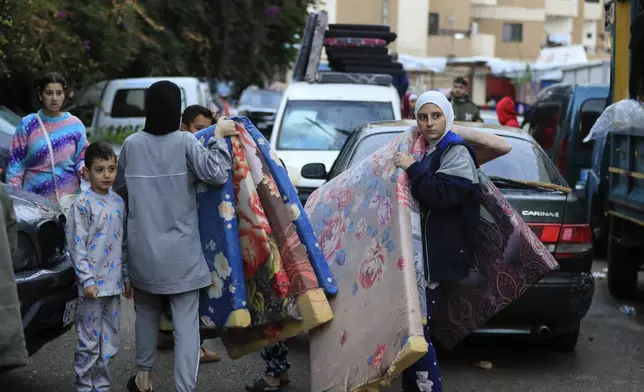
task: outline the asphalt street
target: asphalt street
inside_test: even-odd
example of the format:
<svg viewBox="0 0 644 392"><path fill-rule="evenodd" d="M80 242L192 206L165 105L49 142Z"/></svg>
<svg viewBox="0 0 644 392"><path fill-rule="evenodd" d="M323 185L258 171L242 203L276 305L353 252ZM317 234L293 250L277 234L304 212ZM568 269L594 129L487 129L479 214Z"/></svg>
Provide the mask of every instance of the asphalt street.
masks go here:
<svg viewBox="0 0 644 392"><path fill-rule="evenodd" d="M627 303L636 307L636 315L624 315L618 308L625 303L609 296L605 280L599 278L596 282L596 294L592 308L582 325L582 334L576 352L571 354L552 353L535 343L523 338L477 338L467 340L453 351L439 354L444 383L444 392L640 392L644 391L644 354L641 350L644 339L644 301ZM46 346L32 358L30 366L0 375L0 392L74 392L73 354L76 341L75 332L70 332ZM263 371L264 365L258 353L236 361L229 360L220 341L206 341L206 345L225 355L221 363L204 365L200 368L198 391L209 392L244 391L244 384ZM131 301L124 301L121 352L114 362L115 392L125 391L125 383L134 370L134 313ZM309 354L307 338L301 337L289 342L292 366L290 386L283 390L289 392L309 391ZM172 352L161 352L153 375L155 392L173 392ZM485 370L475 366L481 361L490 361L492 369ZM594 269L601 272L606 263L596 262ZM395 382L386 392L401 391Z"/></svg>

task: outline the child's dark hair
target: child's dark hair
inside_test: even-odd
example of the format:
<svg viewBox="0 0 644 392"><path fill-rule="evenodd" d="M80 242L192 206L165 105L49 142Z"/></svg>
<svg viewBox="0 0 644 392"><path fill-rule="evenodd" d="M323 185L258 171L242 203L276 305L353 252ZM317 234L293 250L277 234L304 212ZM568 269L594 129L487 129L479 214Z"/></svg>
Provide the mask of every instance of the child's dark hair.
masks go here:
<svg viewBox="0 0 644 392"><path fill-rule="evenodd" d="M46 86L51 83L59 83L63 86L63 91L67 92L68 88L67 82L65 78L60 74L56 72L49 72L44 75L37 81L36 86L38 93L42 93Z"/></svg>
<svg viewBox="0 0 644 392"><path fill-rule="evenodd" d="M213 112L209 109L203 106L199 105L192 105L187 107L184 111L182 115L181 123L185 125L185 126L189 126L195 119L199 115L201 115L208 119L210 119L214 122Z"/></svg>
<svg viewBox="0 0 644 392"><path fill-rule="evenodd" d="M466 86L468 86L468 84L467 80L463 77L459 76L460 77L456 77L453 81L453 85L458 84Z"/></svg>
<svg viewBox="0 0 644 392"><path fill-rule="evenodd" d="M94 162L98 159L107 161L111 158L117 158L116 154L113 148L107 143L103 141L99 141L91 143L86 150L84 159L85 165L90 170Z"/></svg>

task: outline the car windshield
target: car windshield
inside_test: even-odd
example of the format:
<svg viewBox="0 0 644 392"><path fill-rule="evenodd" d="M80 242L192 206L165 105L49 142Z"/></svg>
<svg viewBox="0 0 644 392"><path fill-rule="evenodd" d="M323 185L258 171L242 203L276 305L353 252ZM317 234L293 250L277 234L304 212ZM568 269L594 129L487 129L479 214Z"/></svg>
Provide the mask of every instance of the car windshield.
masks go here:
<svg viewBox="0 0 644 392"><path fill-rule="evenodd" d="M13 112L6 108L0 105L0 147L5 148L9 148L14 133L19 124L20 124L21 118Z"/></svg>
<svg viewBox="0 0 644 392"><path fill-rule="evenodd" d="M496 177L505 178L513 180L537 182L559 185L563 185L556 171L549 161L546 155L541 152L536 145L529 141L524 139L512 137L504 137L512 146L511 152L503 156L486 163L481 167L485 174L491 177ZM360 141L351 159L349 167L353 166L381 147L385 145L401 133L384 133L367 136Z"/></svg>
<svg viewBox="0 0 644 392"><path fill-rule="evenodd" d="M21 120L20 116L19 116L12 111L7 108L3 106L0 106L0 118L1 118L14 125L15 129L19 124Z"/></svg>
<svg viewBox="0 0 644 392"><path fill-rule="evenodd" d="M242 94L240 98L239 104L244 106L248 106L270 108L278 108L281 102L282 93L277 91L263 90L245 90Z"/></svg>
<svg viewBox="0 0 644 392"><path fill-rule="evenodd" d="M379 121L394 120L394 111L391 103L386 102L330 101L289 101L283 114L278 141L278 148L285 150L340 150L347 139L355 129L366 123Z"/></svg>

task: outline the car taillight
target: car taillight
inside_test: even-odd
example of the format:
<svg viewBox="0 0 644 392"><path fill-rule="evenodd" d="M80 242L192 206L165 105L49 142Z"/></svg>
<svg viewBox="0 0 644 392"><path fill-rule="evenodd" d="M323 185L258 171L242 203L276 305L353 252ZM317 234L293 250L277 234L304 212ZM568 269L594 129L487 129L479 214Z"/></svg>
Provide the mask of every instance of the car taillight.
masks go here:
<svg viewBox="0 0 644 392"><path fill-rule="evenodd" d="M557 258L571 258L581 253L586 253L592 251L593 241L592 231L589 224L529 224L534 233L536 234L550 252Z"/></svg>

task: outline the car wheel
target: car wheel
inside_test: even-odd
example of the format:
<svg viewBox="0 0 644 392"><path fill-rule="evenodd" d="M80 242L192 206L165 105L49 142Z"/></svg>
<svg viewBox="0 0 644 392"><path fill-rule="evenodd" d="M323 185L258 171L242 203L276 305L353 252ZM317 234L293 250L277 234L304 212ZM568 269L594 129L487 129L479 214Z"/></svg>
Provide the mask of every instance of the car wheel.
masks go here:
<svg viewBox="0 0 644 392"><path fill-rule="evenodd" d="M570 332L563 334L557 335L551 340L550 344L553 351L562 352L573 352L575 349L579 338L580 332L580 325L578 324L574 330Z"/></svg>
<svg viewBox="0 0 644 392"><path fill-rule="evenodd" d="M635 293L637 288L637 284L639 267L635 260L629 253L628 249L623 247L615 240L611 238L608 241L607 259L608 265L607 282L609 291L614 297L621 298L632 298Z"/></svg>

